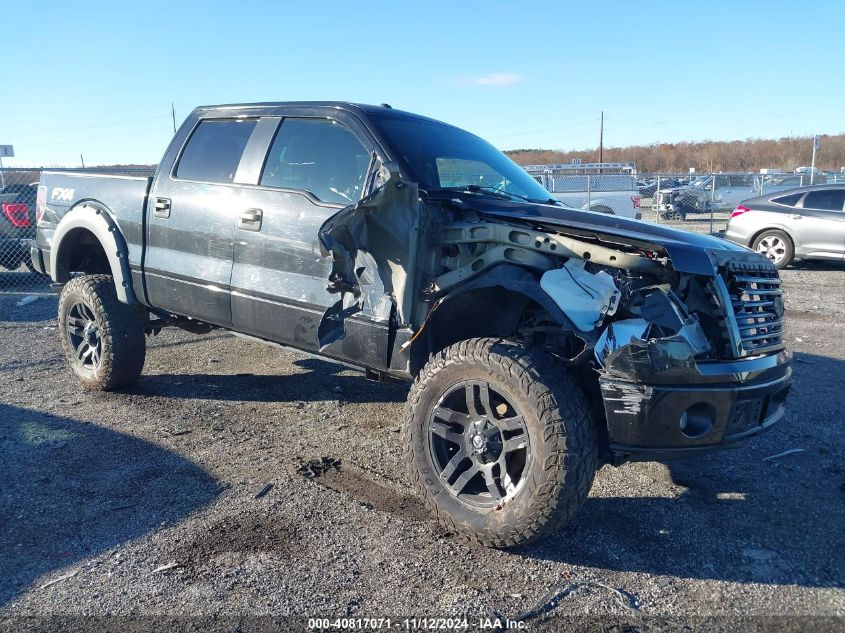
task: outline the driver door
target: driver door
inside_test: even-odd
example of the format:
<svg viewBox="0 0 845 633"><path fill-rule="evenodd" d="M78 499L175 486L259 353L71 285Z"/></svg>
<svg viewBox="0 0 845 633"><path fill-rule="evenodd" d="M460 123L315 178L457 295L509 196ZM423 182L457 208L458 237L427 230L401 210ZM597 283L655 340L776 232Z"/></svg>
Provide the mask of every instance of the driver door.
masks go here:
<svg viewBox="0 0 845 633"><path fill-rule="evenodd" d="M235 330L309 351L319 351L318 327L324 312L338 301L339 295L326 291L331 270L331 258L321 255L318 233L324 222L343 208L356 203L363 197L373 149L364 135L341 121L318 117L278 117L261 121L254 150L255 173L250 178L253 184L243 189L235 227L234 258L231 281L233 326ZM368 327L374 343L367 350L382 350L369 359L356 352L355 363L378 367L385 366L389 319L390 312L373 308L350 319L349 328Z"/></svg>

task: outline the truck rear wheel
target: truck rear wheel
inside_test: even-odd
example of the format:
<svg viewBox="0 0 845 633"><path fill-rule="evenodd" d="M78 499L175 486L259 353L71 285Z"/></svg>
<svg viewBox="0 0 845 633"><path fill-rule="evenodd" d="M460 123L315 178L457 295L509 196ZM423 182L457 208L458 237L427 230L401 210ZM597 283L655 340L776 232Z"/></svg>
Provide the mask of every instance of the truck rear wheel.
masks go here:
<svg viewBox="0 0 845 633"><path fill-rule="evenodd" d="M588 495L595 473L598 449L596 432L583 394L571 377L546 354L509 340L483 338L461 341L432 356L419 374L409 394L408 411L403 429L412 475L427 504L445 526L469 540L490 547L504 548L521 545L545 537L573 517Z"/></svg>
<svg viewBox="0 0 845 633"><path fill-rule="evenodd" d="M86 275L71 279L63 288L59 304L59 330L63 348L69 365L83 386L90 389L104 391L116 389L134 383L140 375L145 359L145 340L144 323L147 318L146 310L140 306L121 303L117 297L112 275Z"/></svg>

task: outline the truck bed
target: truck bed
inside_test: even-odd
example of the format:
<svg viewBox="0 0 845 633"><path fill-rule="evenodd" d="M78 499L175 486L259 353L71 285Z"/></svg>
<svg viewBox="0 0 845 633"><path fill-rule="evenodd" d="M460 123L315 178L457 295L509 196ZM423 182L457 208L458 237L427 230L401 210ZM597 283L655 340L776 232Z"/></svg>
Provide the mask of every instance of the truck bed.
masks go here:
<svg viewBox="0 0 845 633"><path fill-rule="evenodd" d="M36 247L40 249L45 273L50 274L50 251L54 231L60 220L74 207L85 202L95 203L105 208L119 228L128 246L128 262L133 271L140 270L144 229L144 215L147 197L153 177L100 174L94 174L86 172L58 172L44 171L40 181L39 202L43 201L43 207L39 210L42 214L36 239Z"/></svg>

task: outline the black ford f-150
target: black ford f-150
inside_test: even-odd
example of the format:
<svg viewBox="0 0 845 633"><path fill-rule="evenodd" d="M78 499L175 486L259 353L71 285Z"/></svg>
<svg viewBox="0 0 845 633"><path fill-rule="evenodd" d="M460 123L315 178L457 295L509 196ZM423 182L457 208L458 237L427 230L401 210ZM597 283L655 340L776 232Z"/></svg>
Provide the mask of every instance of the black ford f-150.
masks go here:
<svg viewBox="0 0 845 633"><path fill-rule="evenodd" d="M34 266L62 286L59 307L60 337L70 366L84 386L106 391L137 380L145 360L145 335L171 325L201 333L217 326L361 367L369 379L412 379L404 430L409 462L420 491L440 519L468 538L490 546L508 547L542 537L573 516L588 494L597 465L635 459L660 459L731 445L782 420L791 371L783 337L783 302L777 270L761 255L715 238L564 207L518 166L482 139L446 124L384 106L302 102L198 107L180 128L151 178L44 172L37 194L37 236L31 253Z"/></svg>

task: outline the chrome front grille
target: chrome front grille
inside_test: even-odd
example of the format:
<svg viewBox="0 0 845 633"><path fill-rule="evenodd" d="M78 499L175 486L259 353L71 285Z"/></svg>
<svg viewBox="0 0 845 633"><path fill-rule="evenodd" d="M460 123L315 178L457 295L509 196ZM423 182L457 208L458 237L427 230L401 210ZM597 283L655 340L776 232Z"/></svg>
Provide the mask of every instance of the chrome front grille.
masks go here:
<svg viewBox="0 0 845 633"><path fill-rule="evenodd" d="M755 355L775 351L783 348L784 322L784 305L780 279L776 268L768 264L730 263L722 274L726 303L729 302L730 310L728 315L733 356L740 357Z"/></svg>

